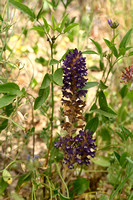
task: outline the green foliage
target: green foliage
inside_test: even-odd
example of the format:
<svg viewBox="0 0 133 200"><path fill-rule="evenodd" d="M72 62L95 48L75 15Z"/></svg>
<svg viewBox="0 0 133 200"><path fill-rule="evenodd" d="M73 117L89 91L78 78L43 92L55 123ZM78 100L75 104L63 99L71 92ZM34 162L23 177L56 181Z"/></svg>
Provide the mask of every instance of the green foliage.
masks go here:
<svg viewBox="0 0 133 200"><path fill-rule="evenodd" d="M129 200L133 198L132 188L133 182L133 133L132 124L133 114L132 110L133 102L133 91L129 90L127 85L121 86L120 80L121 72L121 67L126 67L125 64L132 62L133 49L131 40L132 32L132 28L122 37L123 31L121 26L119 31L110 29L114 33L108 34L108 39L104 38L102 43L98 35L92 34L97 23L93 23L93 16L98 14L95 10L95 5L90 5L89 15L85 12L86 5L85 1L76 1L71 5L72 0L50 0L35 2L31 2L19 0L10 0L6 2L0 15L0 73L1 71L0 80L0 147L1 174L0 183L0 199L4 199L9 197L9 191L11 191L10 198L18 200L27 198L23 192L26 184L28 189L28 198L33 199L63 199L96 198L95 193L96 190L99 200L118 200L122 198ZM88 81L83 90L88 90L87 101L87 105L84 109L84 113L78 113L85 116L83 129L89 129L92 133L94 140L96 137L96 154L95 158L91 159L89 166L82 165L71 170L67 168L67 165L63 164L63 152L53 146L58 141L56 136L64 137L66 134L66 130L61 129L61 125L68 120L64 118L61 106L61 88L63 85L63 75L62 62L68 52L73 50L77 46L80 48L83 56L87 55ZM14 18L19 15L14 9L20 10L22 14L20 20ZM29 61L26 67L21 65L23 58ZM33 65L36 61L32 74L28 67L29 63ZM92 44L90 49L88 45L88 39L90 36L97 39L90 39ZM73 18L71 18L66 8L71 7ZM40 73L44 74L42 82L39 82ZM75 5L79 12L74 17ZM108 184L112 185L112 192L108 188ZM68 110L68 105L64 105L66 113ZM30 158L26 160L27 153L30 153ZM73 133L75 137L79 130ZM35 152L39 152L39 159L37 156ZM24 50L27 43L29 48ZM93 87L97 88L94 90L89 91ZM105 176L104 172L106 172L106 178L100 179ZM110 3L117 3L115 0ZM107 30L104 26L103 31ZM16 192L14 187L16 183ZM63 56L61 52L65 52ZM29 82L27 83L27 75ZM60 114L57 110L61 110ZM40 147L38 151L38 143ZM80 158L79 154L76 158Z"/></svg>
<svg viewBox="0 0 133 200"><path fill-rule="evenodd" d="M40 95L35 99L34 108L35 110L41 107L44 102L46 101L49 95L50 91L50 87L48 86L47 88L41 89L40 89L38 94Z"/></svg>
<svg viewBox="0 0 133 200"><path fill-rule="evenodd" d="M16 8L23 12L23 13L28 15L31 19L35 19L35 15L33 11L27 6L17 1L13 0L9 0L10 3Z"/></svg>
<svg viewBox="0 0 133 200"><path fill-rule="evenodd" d="M74 195L74 193L78 195L82 194L89 188L90 182L85 178L79 178L75 180L71 183L70 187L71 186L73 186L72 194L70 195Z"/></svg>
<svg viewBox="0 0 133 200"><path fill-rule="evenodd" d="M63 76L63 72L62 68L58 68L54 73L53 77L53 81L56 82L54 83L60 86L63 86L63 82L62 78Z"/></svg>

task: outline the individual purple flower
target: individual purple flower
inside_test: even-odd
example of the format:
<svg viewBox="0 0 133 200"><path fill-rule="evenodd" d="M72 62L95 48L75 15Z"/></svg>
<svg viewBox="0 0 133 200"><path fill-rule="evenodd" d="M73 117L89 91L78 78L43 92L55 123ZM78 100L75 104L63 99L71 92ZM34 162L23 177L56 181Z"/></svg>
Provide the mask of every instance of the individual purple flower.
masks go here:
<svg viewBox="0 0 133 200"><path fill-rule="evenodd" d="M64 159L63 163L68 165L68 168L72 169L74 168L74 164L77 163L79 165L85 164L87 167L90 163L90 157L92 157L92 159L95 155L96 145L94 144L95 140L96 139L92 139L92 132L89 132L87 129L86 131L80 130L78 134L74 137L68 135L64 137L60 137L60 139L59 141L55 143L55 147L58 148L60 147L61 149L64 153Z"/></svg>
<svg viewBox="0 0 133 200"><path fill-rule="evenodd" d="M116 22L112 22L111 18L110 20L108 19L107 21L109 25L112 29L115 29L120 25Z"/></svg>

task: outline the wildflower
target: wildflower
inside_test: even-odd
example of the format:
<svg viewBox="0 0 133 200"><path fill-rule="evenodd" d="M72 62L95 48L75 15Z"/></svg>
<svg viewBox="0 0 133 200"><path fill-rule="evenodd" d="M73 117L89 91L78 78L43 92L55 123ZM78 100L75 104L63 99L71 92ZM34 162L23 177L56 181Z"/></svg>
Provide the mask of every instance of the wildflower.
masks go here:
<svg viewBox="0 0 133 200"><path fill-rule="evenodd" d="M123 80L121 82L127 83L128 82L133 82L133 65L132 65L127 68L126 66L125 71L123 69L122 74L123 72L121 79Z"/></svg>
<svg viewBox="0 0 133 200"><path fill-rule="evenodd" d="M77 135L73 137L68 135L64 137L60 137L60 139L59 141L55 143L55 147L61 147L61 149L64 153L64 159L63 163L68 165L68 168L73 169L74 167L73 165L76 163L80 165L85 164L87 167L90 163L90 157L94 158L95 154L96 145L94 144L95 140L96 139L92 139L92 132L89 132L87 129L86 131L80 130L78 135Z"/></svg>
<svg viewBox="0 0 133 200"><path fill-rule="evenodd" d="M40 157L38 156L40 155L34 155L34 157L32 159L33 162ZM28 162L29 161L31 160L31 157L29 153L26 158Z"/></svg>
<svg viewBox="0 0 133 200"><path fill-rule="evenodd" d="M66 59L63 62L63 82L64 84L62 88L63 97L62 99L63 109L63 113L68 119L68 121L63 124L62 127L67 132L66 136L62 137L60 135L58 143L56 141L54 147L59 148L63 151L64 155L64 159L63 164L67 164L68 168L72 169L74 168L74 164L76 163L80 165L84 164L88 166L90 162L90 157L94 157L95 155L95 151L96 145L94 144L95 140L93 139L92 138L92 133L87 130L84 131L84 122L85 120L82 114L83 114L83 109L85 105L85 103L81 98L86 96L87 90L83 89L86 84L87 80L86 75L87 77L87 70L86 66L85 59L82 55L81 51L74 49L73 52L69 51L70 52L66 55ZM80 129L79 132L76 130Z"/></svg>
<svg viewBox="0 0 133 200"><path fill-rule="evenodd" d="M132 83L130 89L131 91L133 87L133 65L132 65L127 68L126 66L125 71L123 69L122 74L122 78L121 76L122 81L120 82L128 83Z"/></svg>
<svg viewBox="0 0 133 200"><path fill-rule="evenodd" d="M108 23L112 29L115 29L120 25L116 22L112 22L111 18L110 20L107 20Z"/></svg>
<svg viewBox="0 0 133 200"><path fill-rule="evenodd" d="M82 115L83 109L86 103L81 100L82 96L86 96L87 90L81 89L86 85L87 79L88 78L84 78L87 76L87 70L86 66L85 59L82 55L81 51L79 51L76 49L75 48L73 52L69 51L70 52L66 55L66 59L63 62L63 74L64 74L63 78L63 82L64 86L62 88L63 97L62 100L64 107L64 115L66 115L70 121L64 124L63 123L64 130L65 130L71 134L73 134L75 131L74 124L78 122L80 118L82 120L84 119ZM80 129L82 125L80 123Z"/></svg>

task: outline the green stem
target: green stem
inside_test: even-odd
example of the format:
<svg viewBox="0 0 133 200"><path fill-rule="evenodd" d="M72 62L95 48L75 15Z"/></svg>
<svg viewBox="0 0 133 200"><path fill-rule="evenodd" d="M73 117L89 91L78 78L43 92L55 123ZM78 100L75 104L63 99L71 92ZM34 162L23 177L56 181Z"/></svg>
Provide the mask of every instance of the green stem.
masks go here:
<svg viewBox="0 0 133 200"><path fill-rule="evenodd" d="M69 197L69 191L65 182L62 176L61 175L60 170L57 164L58 163L55 163L57 168L57 171L66 189L67 193L67 197Z"/></svg>
<svg viewBox="0 0 133 200"><path fill-rule="evenodd" d="M24 130L26 129L20 125L9 117L4 116L0 115L0 118L7 119L9 120L21 129Z"/></svg>
<svg viewBox="0 0 133 200"><path fill-rule="evenodd" d="M47 167L48 164L50 151L53 138L53 124L54 110L54 90L53 79L54 69L54 65L52 65L52 75L51 90L52 105L52 110L50 122L51 126L50 140L46 159L45 167ZM53 46L54 42L51 40L53 39L49 40L49 42L51 50L51 59L53 59ZM45 192L46 194L45 188L44 186L43 191L43 197L45 197ZM43 181L45 185L46 181L46 177L44 175L44 181Z"/></svg>
<svg viewBox="0 0 133 200"><path fill-rule="evenodd" d="M52 78L51 87L51 91L52 105L52 110L50 122L51 124L51 129L50 140L48 150L46 161L45 168L47 166L49 158L49 155L50 151L53 138L53 123L54 109L54 92L53 79L54 69L54 65L52 65ZM53 41L51 44L51 59L53 59Z"/></svg>

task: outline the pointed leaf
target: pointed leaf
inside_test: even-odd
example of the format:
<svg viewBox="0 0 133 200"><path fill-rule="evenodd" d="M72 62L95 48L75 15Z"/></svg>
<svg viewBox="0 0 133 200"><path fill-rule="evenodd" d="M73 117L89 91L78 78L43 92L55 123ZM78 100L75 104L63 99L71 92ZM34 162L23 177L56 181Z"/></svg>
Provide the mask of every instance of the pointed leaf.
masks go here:
<svg viewBox="0 0 133 200"><path fill-rule="evenodd" d="M13 102L13 100L17 97L14 95L5 95L1 97L0 100L0 108L4 107L8 105Z"/></svg>
<svg viewBox="0 0 133 200"><path fill-rule="evenodd" d="M109 111L104 111L100 109L95 109L91 111L90 110L90 114L91 112L95 112L96 113L104 116L110 118L116 117L117 114L115 112L113 113L107 112Z"/></svg>
<svg viewBox="0 0 133 200"><path fill-rule="evenodd" d="M128 42L131 37L131 36L133 29L130 29L125 35L122 40L119 46L119 48L125 48L128 43Z"/></svg>
<svg viewBox="0 0 133 200"><path fill-rule="evenodd" d="M20 176L17 183L16 190L18 190L22 184L29 181L30 179L31 181L32 173L31 171L27 173Z"/></svg>
<svg viewBox="0 0 133 200"><path fill-rule="evenodd" d="M59 61L55 59L51 59L50 62L49 66L50 65L58 64L59 62Z"/></svg>
<svg viewBox="0 0 133 200"><path fill-rule="evenodd" d="M0 93L7 93L11 95L15 95L16 93L16 96L19 92L20 94L20 89L18 85L12 82L7 82L9 83L0 84Z"/></svg>
<svg viewBox="0 0 133 200"><path fill-rule="evenodd" d="M91 159L94 163L100 166L105 167L109 167L110 165L110 163L109 158L108 158L104 156L98 156L94 159Z"/></svg>
<svg viewBox="0 0 133 200"><path fill-rule="evenodd" d="M100 80L99 88L103 90L108 88L108 86L107 86Z"/></svg>
<svg viewBox="0 0 133 200"><path fill-rule="evenodd" d="M98 127L99 121L98 117L95 117L93 118L87 122L87 124L85 128L86 129L84 130L89 129L89 131L93 131L93 134L95 132Z"/></svg>
<svg viewBox="0 0 133 200"><path fill-rule="evenodd" d="M87 51L83 51L82 54L97 54L98 56L98 53L92 50L85 50Z"/></svg>
<svg viewBox="0 0 133 200"><path fill-rule="evenodd" d="M108 106L106 98L102 90L101 92L100 90L99 95L99 103L100 109L106 111Z"/></svg>
<svg viewBox="0 0 133 200"><path fill-rule="evenodd" d="M43 18L44 26L47 32L48 33L50 29L49 26L49 24L48 24L46 19L43 17L41 18Z"/></svg>
<svg viewBox="0 0 133 200"><path fill-rule="evenodd" d="M9 4L10 3L16 8L20 10L24 13L26 14L30 17L34 19L35 19L35 15L31 9L27 6L17 1L13 0L9 0Z"/></svg>
<svg viewBox="0 0 133 200"><path fill-rule="evenodd" d="M74 27L80 24L77 23L73 23L69 24L64 30L64 34L65 33L69 31Z"/></svg>
<svg viewBox="0 0 133 200"><path fill-rule="evenodd" d="M55 72L53 76L53 80L57 85L62 86L63 86L63 79L62 81L63 77L63 69L62 68L58 68Z"/></svg>
<svg viewBox="0 0 133 200"><path fill-rule="evenodd" d="M51 81L50 74L46 73L42 82L40 89L44 89L48 87L49 86Z"/></svg>
<svg viewBox="0 0 133 200"><path fill-rule="evenodd" d="M91 181L89 181L85 178L78 178L72 182L74 192L73 190L73 192L77 194L77 195L81 195L82 194L89 188L90 182Z"/></svg>
<svg viewBox="0 0 133 200"><path fill-rule="evenodd" d="M63 28L68 17L68 14L66 14L62 20L62 21L60 26L61 32Z"/></svg>
<svg viewBox="0 0 133 200"><path fill-rule="evenodd" d="M93 40L93 39L89 39L92 41L96 48L99 54L102 54L102 49L99 43Z"/></svg>
<svg viewBox="0 0 133 200"><path fill-rule="evenodd" d="M86 85L81 89L84 90L89 89L89 88L97 86L99 83L97 82L87 82Z"/></svg>
<svg viewBox="0 0 133 200"><path fill-rule="evenodd" d="M49 95L50 91L50 87L48 87L44 89L40 89L39 91L39 95L35 100L34 106L34 110L35 110L41 107L44 102L45 102Z"/></svg>

